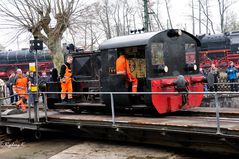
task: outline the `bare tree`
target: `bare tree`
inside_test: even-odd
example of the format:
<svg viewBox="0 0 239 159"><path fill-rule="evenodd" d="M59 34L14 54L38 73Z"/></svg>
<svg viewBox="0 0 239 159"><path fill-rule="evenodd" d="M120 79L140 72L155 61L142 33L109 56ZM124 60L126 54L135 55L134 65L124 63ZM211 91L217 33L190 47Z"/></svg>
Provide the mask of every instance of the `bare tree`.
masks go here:
<svg viewBox="0 0 239 159"><path fill-rule="evenodd" d="M156 12L157 13L153 14L158 26L159 30L164 30L165 28L159 18L160 10L159 12L159 7L160 5L159 0L157 0L156 4L157 2L157 6L155 7L157 7Z"/></svg>
<svg viewBox="0 0 239 159"><path fill-rule="evenodd" d="M77 23L77 19L82 15L83 11L80 5L80 0L67 0L69 1L61 0L8 0L8 2L4 1L0 1L0 11L1 19L5 21L5 25L6 24L10 26L15 26L19 31L17 36L24 32L30 32L34 37L38 37L39 39L43 40L44 44L48 47L52 54L53 60L55 67L59 69L61 64L63 61L63 56L61 46L61 42L63 35L67 28L72 28Z"/></svg>
<svg viewBox="0 0 239 159"><path fill-rule="evenodd" d="M204 14L206 17L206 32L208 35L209 31L209 4L208 0L205 0L204 5L205 3L205 7L203 8ZM202 4L199 5L202 6ZM201 4L201 1L200 2Z"/></svg>
<svg viewBox="0 0 239 159"><path fill-rule="evenodd" d="M191 0L192 12L192 25L193 35L195 35L195 16L194 9L195 11L194 6L194 0Z"/></svg>
<svg viewBox="0 0 239 159"><path fill-rule="evenodd" d="M201 0L199 1L201 10L205 18L205 23L201 21L201 25L202 24L204 25L206 29L206 33L209 33L209 29L210 30L214 33L212 34L215 34L214 24L211 18L211 16L209 10L210 7L209 2L208 0ZM210 28L209 27L210 24Z"/></svg>
<svg viewBox="0 0 239 159"><path fill-rule="evenodd" d="M121 25L120 12L120 2L121 1L117 0L115 4L112 5L113 9L113 12L112 17L115 24L115 31L117 36L120 36L121 29Z"/></svg>
<svg viewBox="0 0 239 159"><path fill-rule="evenodd" d="M110 26L109 13L109 6L108 8L109 1L108 0L104 0L104 5L106 20L107 25L108 33L107 31L108 35L107 36L109 40L111 37L111 31Z"/></svg>
<svg viewBox="0 0 239 159"><path fill-rule="evenodd" d="M161 20L160 15L163 13L161 12L160 11L160 6L164 7L164 4L159 2L161 1L160 0L156 0L156 2L153 2L151 1L148 6L149 16L149 28L152 28L149 30L153 31L164 30L164 27ZM155 24L156 22L156 26Z"/></svg>
<svg viewBox="0 0 239 159"><path fill-rule="evenodd" d="M144 14L143 9L144 11L144 5L142 0L137 0L137 4L139 4L139 6L137 8L137 13L140 19L142 25L144 26L144 22L145 22L144 18Z"/></svg>
<svg viewBox="0 0 239 159"><path fill-rule="evenodd" d="M198 6L199 10L198 8L199 13L198 11L199 16L198 14L199 18L199 34L201 34L201 29L202 31L201 26L202 22L201 13L201 2L200 1L202 0L198 0L199 4L198 2Z"/></svg>
<svg viewBox="0 0 239 159"><path fill-rule="evenodd" d="M110 4L109 0L103 0L103 2L102 3L98 2L94 3L96 17L99 22L103 27L103 30L105 34L107 39L110 39L112 37L110 20L110 14L112 14L111 7L110 9Z"/></svg>
<svg viewBox="0 0 239 159"><path fill-rule="evenodd" d="M165 3L168 17L169 23L171 28L173 28L171 17L170 12L170 7L169 6L170 0L165 0Z"/></svg>
<svg viewBox="0 0 239 159"><path fill-rule="evenodd" d="M130 33L131 26L131 22L133 21L131 18L133 13L134 13L133 7L129 5L128 0L124 0L123 3L124 1L123 10L123 14L124 12L123 17L123 18L126 24L124 27L126 30L124 33L124 35L126 35Z"/></svg>
<svg viewBox="0 0 239 159"><path fill-rule="evenodd" d="M98 7L100 3L96 2L87 7L87 14L84 15L84 17L82 17L80 21L81 23L73 28L71 29L74 29L74 37L77 37L75 41L76 44L85 50L90 50L92 51L96 49L100 42L100 40L105 39L104 37L107 33L107 27L103 26L101 20L102 20L100 15L99 17Z"/></svg>
<svg viewBox="0 0 239 159"><path fill-rule="evenodd" d="M224 32L237 31L239 30L239 23L237 19L237 16L234 12L230 11L232 12L228 12L228 15L227 13L225 19Z"/></svg>
<svg viewBox="0 0 239 159"><path fill-rule="evenodd" d="M221 32L225 32L225 28L224 30L225 24L225 17L226 13L229 9L232 4L234 4L234 1L228 0L218 0L218 4L220 17L220 30Z"/></svg>

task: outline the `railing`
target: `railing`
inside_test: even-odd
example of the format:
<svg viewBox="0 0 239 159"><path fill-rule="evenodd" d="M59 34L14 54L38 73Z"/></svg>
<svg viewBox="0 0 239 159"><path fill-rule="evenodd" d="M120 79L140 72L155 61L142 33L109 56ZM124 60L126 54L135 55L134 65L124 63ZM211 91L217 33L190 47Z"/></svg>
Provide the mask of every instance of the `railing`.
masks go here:
<svg viewBox="0 0 239 159"><path fill-rule="evenodd" d="M108 95L110 96L111 106L111 113L112 127L117 127L116 122L117 122L115 116L115 110L114 95L133 95L131 94L137 95L135 94L142 95L156 95L154 94L161 95L173 95L192 94L196 95L201 94L210 94L214 95L215 101L214 100L215 104L216 122L216 134L223 134L221 133L220 114L220 105L218 99L218 95L223 94L239 94L239 92L179 92L136 92L138 93L130 92L75 92L71 93L65 92L66 94L85 95L92 95L90 94L96 95L94 94L103 95ZM41 93L44 97L43 105L45 122L47 123L48 121L47 107L46 100L47 99L46 96L50 94L60 94L63 92L41 92ZM34 122L32 123L39 123L39 108L37 103L35 103L34 108ZM29 104L32 101L28 101L28 109L29 122L31 122L31 107ZM0 122L2 118L2 111L1 113L2 107L0 104ZM36 93L27 93L27 95L29 95L36 94L37 96L40 94ZM0 99L1 100L5 100L11 97L10 95L9 97L1 98Z"/></svg>
<svg viewBox="0 0 239 159"><path fill-rule="evenodd" d="M112 95L128 95L132 94L145 95L151 95L155 94L160 95L158 94L165 95L174 95L191 94L210 94L214 95L215 100L215 104L216 122L217 127L216 130L216 134L221 134L220 119L220 105L218 99L218 95L221 94L239 94L239 93L231 92L179 92L181 93L177 92L136 92L138 93L130 92L73 92L72 94L84 95L89 94L87 95L93 94L106 95L110 95L112 119L112 127L116 127L115 111L114 100L114 96ZM62 92L43 92L44 98L45 100L47 94L59 94ZM46 121L47 123L47 111L45 111ZM47 110L46 105L45 103L44 106L45 110ZM66 94L69 94L67 91Z"/></svg>
<svg viewBox="0 0 239 159"><path fill-rule="evenodd" d="M222 82L224 83L219 82L218 83L214 83L213 85L220 86L231 86L232 85L239 86L239 82L228 82L226 83ZM206 83L204 84L208 86L210 84Z"/></svg>

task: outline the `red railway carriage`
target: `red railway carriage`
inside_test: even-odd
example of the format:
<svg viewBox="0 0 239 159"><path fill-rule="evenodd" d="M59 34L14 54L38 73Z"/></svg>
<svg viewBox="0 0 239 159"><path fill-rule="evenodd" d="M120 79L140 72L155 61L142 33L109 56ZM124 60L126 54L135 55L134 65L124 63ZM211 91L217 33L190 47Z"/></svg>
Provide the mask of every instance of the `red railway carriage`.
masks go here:
<svg viewBox="0 0 239 159"><path fill-rule="evenodd" d="M202 94L189 94L185 93L177 94L150 94L150 92L203 92L203 76L199 74L199 62L198 49L200 42L197 38L187 32L175 29L159 32L154 32L116 37L103 42L100 46L100 53L88 55L80 54L73 54L73 65L72 69L73 75L73 88L75 92L80 91L121 92L131 92L131 87L124 75L116 74L116 60L119 56L119 52L124 52L129 61L131 72L138 80L138 92L146 92L148 93L124 94L114 94L114 103L115 109L122 110L125 112L133 110L148 110L156 112L160 114L178 111L181 109L188 109L200 106L203 96ZM78 95L74 95L75 104L68 104L64 105L73 110L79 112L88 110L90 111L111 110L111 100L109 94L104 94L95 99L99 100L92 101L92 98L83 98ZM48 95L48 108L55 108L63 106L59 101L59 96ZM60 91L59 83L48 83L48 91ZM187 53L193 54L190 58L186 57ZM95 65L98 61L100 65ZM91 101L86 101L90 99Z"/></svg>

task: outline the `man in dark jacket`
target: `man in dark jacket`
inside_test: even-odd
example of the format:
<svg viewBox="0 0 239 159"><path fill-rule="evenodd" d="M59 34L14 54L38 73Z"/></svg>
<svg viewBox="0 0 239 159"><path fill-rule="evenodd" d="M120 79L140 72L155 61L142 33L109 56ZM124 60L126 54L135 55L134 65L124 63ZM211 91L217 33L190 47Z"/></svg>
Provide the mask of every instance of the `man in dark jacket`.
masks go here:
<svg viewBox="0 0 239 159"><path fill-rule="evenodd" d="M50 77L48 76L47 75L45 71L43 71L42 74L39 79L39 87L40 91L45 92L46 90L46 83L50 81ZM40 94L42 95L42 101L45 102L44 94Z"/></svg>
<svg viewBox="0 0 239 159"><path fill-rule="evenodd" d="M208 76L208 83L209 91L218 91L218 87L217 85L219 76L219 72L217 67L216 69L215 63L214 65L213 63L209 69Z"/></svg>
<svg viewBox="0 0 239 159"><path fill-rule="evenodd" d="M13 71L9 77L9 79L6 84L9 90L9 95L11 96L10 100L12 104L15 102L17 102L17 94L16 96L12 96L14 95L13 86L13 84L15 80L15 76L16 76L14 72Z"/></svg>

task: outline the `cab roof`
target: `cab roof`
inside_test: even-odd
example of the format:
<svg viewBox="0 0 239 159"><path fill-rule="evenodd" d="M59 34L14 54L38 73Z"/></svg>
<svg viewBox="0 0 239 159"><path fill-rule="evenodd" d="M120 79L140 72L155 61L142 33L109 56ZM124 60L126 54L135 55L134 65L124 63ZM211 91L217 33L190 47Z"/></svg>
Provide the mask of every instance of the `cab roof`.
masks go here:
<svg viewBox="0 0 239 159"><path fill-rule="evenodd" d="M158 33L160 32L147 32L149 33L137 34L136 34L124 36L115 37L111 39L104 41L100 46L100 50L114 48L120 48L134 46L147 45L149 39Z"/></svg>
<svg viewBox="0 0 239 159"><path fill-rule="evenodd" d="M123 36L115 37L111 39L104 41L99 47L100 50L110 49L117 48L121 48L135 46L139 46L148 45L149 40L153 37L164 32L166 32L169 30L166 30L162 32L149 32L141 34L136 34ZM195 40L198 46L200 46L200 42L196 37L189 33L185 31L181 31L185 34L186 34Z"/></svg>

